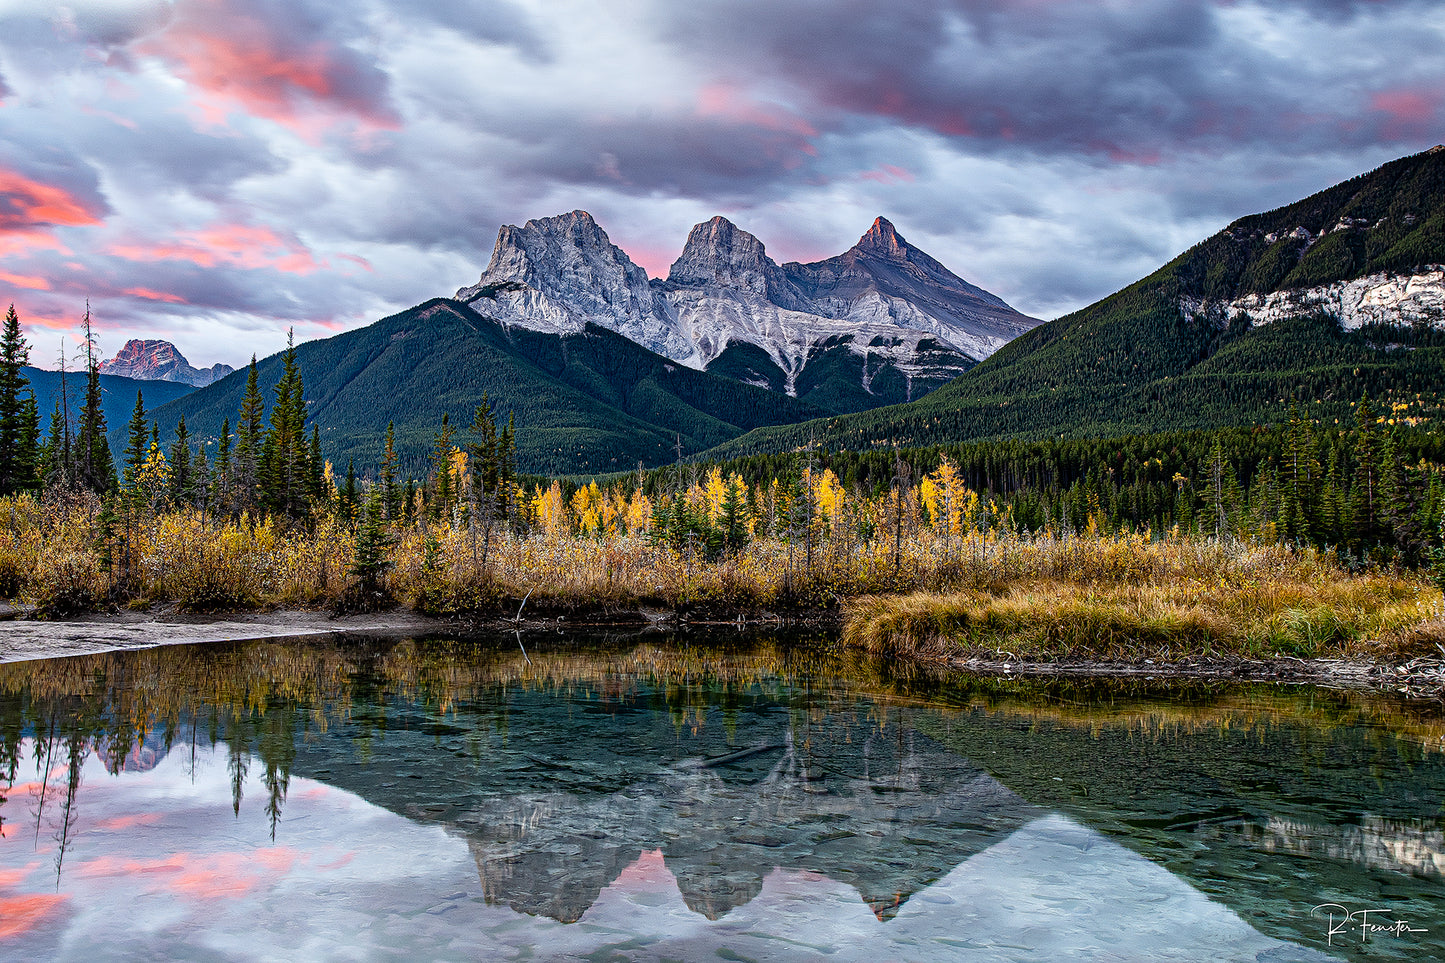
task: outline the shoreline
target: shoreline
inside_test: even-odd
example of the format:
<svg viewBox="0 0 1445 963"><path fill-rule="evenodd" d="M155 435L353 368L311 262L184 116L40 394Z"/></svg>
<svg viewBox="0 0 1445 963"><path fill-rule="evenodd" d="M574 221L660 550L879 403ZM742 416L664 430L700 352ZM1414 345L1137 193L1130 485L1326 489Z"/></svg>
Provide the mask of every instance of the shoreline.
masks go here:
<svg viewBox="0 0 1445 963"><path fill-rule="evenodd" d="M516 631L528 632L610 628L665 632L698 628L838 628L840 613L700 612L645 608L615 609L516 619L497 616L469 619L435 617L404 608L340 615L318 610L282 609L198 614L177 612L171 607L141 612L95 613L66 619L42 620L26 609L0 606L0 664L174 645L351 635L434 635ZM1418 700L1445 700L1445 654L1437 658L1417 658L1403 663L1283 656L1268 658L1194 658L1132 661L1077 659L1045 661L1020 657L938 657L898 653L888 657L978 676L1004 678L1105 678L1167 681L1171 679L1317 686L1388 693Z"/></svg>

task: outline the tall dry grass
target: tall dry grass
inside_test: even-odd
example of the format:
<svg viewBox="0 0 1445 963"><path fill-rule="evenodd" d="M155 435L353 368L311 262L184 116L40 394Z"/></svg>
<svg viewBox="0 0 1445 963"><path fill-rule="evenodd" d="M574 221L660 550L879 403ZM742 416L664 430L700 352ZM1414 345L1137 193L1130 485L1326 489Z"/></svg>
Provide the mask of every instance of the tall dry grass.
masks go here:
<svg viewBox="0 0 1445 963"><path fill-rule="evenodd" d="M876 651L942 658L981 652L1005 652L1037 658L1178 658L1186 655L1432 653L1441 633L1441 591L1411 574L1348 574L1323 553L1268 544L1140 535L1035 535L913 526L900 541L881 528L865 539L841 524L804 542L763 536L718 560L633 534L583 535L564 525L518 534L453 524L419 523L393 532L385 587L397 601L432 613L511 617L524 597L531 613L595 613L655 605L729 620L742 613L842 613L846 641ZM0 499L0 592L56 615L94 607L169 602L191 611L339 604L353 582L354 534L349 523L322 515L307 529L290 528L269 517L220 520L191 509L119 520L102 539L98 503L44 502L22 496Z"/></svg>

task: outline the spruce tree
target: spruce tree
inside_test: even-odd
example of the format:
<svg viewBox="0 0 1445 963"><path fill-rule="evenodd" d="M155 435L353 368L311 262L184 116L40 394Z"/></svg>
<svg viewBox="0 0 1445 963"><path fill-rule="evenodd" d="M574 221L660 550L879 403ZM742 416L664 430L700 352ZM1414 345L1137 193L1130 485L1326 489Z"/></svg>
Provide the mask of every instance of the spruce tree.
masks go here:
<svg viewBox="0 0 1445 963"><path fill-rule="evenodd" d="M192 498L194 480L189 442L189 434L183 414L179 419L176 431L176 439L172 447L169 457L171 472L171 496L175 501L183 503L190 502Z"/></svg>
<svg viewBox="0 0 1445 963"><path fill-rule="evenodd" d="M235 476L234 493L238 509L243 511L255 508L259 497L260 473L260 461L263 445L264 403L258 384L258 370L254 354L250 362L238 421L235 454Z"/></svg>
<svg viewBox="0 0 1445 963"><path fill-rule="evenodd" d="M449 521L455 500L455 487L453 478L451 457L453 430L449 423L449 416L444 411L440 431L435 435L431 458L432 466L432 489L428 500L431 514L435 520Z"/></svg>
<svg viewBox="0 0 1445 963"><path fill-rule="evenodd" d="M1354 475L1347 506L1350 534L1357 549L1364 552L1377 543L1379 531L1378 499L1380 479L1378 442L1373 411L1366 395L1357 406L1357 424L1354 449Z"/></svg>
<svg viewBox="0 0 1445 963"><path fill-rule="evenodd" d="M224 419L220 437L218 441L218 450L213 473L212 493L211 502L219 512L229 512L232 508L231 502L233 466L231 456L231 437L229 416Z"/></svg>
<svg viewBox="0 0 1445 963"><path fill-rule="evenodd" d="M379 479L379 484L385 517L389 521L396 521L402 516L401 495L396 478L397 458L394 441L394 423L389 421L386 434L383 459Z"/></svg>
<svg viewBox="0 0 1445 963"><path fill-rule="evenodd" d="M338 514L348 522L355 520L358 506L358 492L354 467L354 460L349 459L345 481L338 495Z"/></svg>
<svg viewBox="0 0 1445 963"><path fill-rule="evenodd" d="M359 579L359 589L366 595L380 591L385 574L392 566L389 549L393 543L384 525L381 492L374 488L367 500L356 530L354 558L350 572Z"/></svg>
<svg viewBox="0 0 1445 963"><path fill-rule="evenodd" d="M29 384L21 369L29 362L28 347L21 331L18 317L13 304L8 309L0 339L0 494L11 494L36 487L35 469L36 457L33 451L23 451L26 433L24 393Z"/></svg>
<svg viewBox="0 0 1445 963"><path fill-rule="evenodd" d="M87 383L81 412L76 455L79 485L101 495L109 492L115 488L115 471L106 435L107 429L99 380L98 361L89 307L88 303L83 323L87 371Z"/></svg>
<svg viewBox="0 0 1445 963"><path fill-rule="evenodd" d="M268 509L298 520L304 513L309 484L307 440L304 431L304 408L302 379L297 366L294 339L288 335L288 346L283 358L283 374L275 389L276 402L272 409L269 428L262 445L260 475L263 502Z"/></svg>
<svg viewBox="0 0 1445 963"><path fill-rule="evenodd" d="M127 487L134 485L139 472L145 462L150 444L149 429L146 420L142 393L138 389L135 408L127 427L128 441L125 453L124 481Z"/></svg>

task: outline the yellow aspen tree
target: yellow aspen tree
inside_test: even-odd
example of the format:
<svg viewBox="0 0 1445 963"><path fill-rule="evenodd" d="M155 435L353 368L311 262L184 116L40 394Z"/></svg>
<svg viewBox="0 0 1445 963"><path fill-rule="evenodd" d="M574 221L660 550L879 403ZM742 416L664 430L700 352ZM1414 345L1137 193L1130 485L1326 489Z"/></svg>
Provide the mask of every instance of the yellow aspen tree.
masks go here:
<svg viewBox="0 0 1445 963"><path fill-rule="evenodd" d="M568 516L559 481L554 480L546 491L540 490L533 502L533 510L537 523L549 536L556 537L569 533Z"/></svg>
<svg viewBox="0 0 1445 963"><path fill-rule="evenodd" d="M642 534L649 530L654 506L642 489L638 488L628 501L625 514L627 530L630 534Z"/></svg>

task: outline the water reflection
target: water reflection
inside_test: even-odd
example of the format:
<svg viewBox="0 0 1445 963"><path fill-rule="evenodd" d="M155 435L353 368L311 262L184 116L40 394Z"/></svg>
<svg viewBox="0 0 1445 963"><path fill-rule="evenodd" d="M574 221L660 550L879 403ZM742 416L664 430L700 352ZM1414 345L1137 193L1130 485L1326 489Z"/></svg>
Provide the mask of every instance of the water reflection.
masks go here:
<svg viewBox="0 0 1445 963"><path fill-rule="evenodd" d="M304 937L316 956L585 956L606 949L627 958L914 959L980 958L1318 959L1327 942L1308 908L1321 901L1378 901L1428 927L1439 899L1442 756L1432 748L1435 721L1400 705L1329 694L1196 687L1160 692L1026 684L955 685L811 646L765 642L745 648L623 644L520 653L486 643L377 641L343 646L260 644L170 649L0 666L0 852L0 946L41 955L251 956ZM1420 957L1445 945L1433 934L1327 948L1337 957Z"/></svg>

